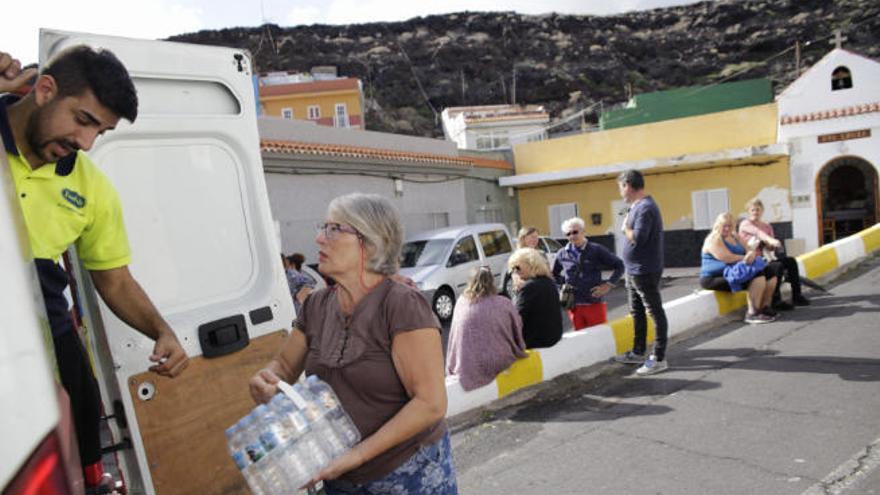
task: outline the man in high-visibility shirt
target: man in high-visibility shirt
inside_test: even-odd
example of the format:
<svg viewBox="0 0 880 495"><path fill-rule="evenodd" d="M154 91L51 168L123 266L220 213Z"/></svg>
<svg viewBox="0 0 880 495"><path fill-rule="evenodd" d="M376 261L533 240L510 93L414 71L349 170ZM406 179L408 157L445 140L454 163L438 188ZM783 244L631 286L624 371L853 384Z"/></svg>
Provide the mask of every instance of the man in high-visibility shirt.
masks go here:
<svg viewBox="0 0 880 495"><path fill-rule="evenodd" d="M68 283L68 275L58 262L62 254L73 244L102 299L121 320L155 341L150 370L162 375L175 377L188 365L188 358L174 333L128 270L131 259L119 198L112 184L85 154L98 136L114 128L122 117L131 122L136 119L138 102L134 86L124 65L109 51L77 46L59 53L38 76L34 70L21 71L19 61L0 51L0 93L15 91L36 75L31 91L21 98L11 95L0 96L0 133L24 216L50 323L61 382L70 396L79 449L87 485L95 485L101 478L99 422L101 409L98 385L69 312L69 304L63 293Z"/></svg>

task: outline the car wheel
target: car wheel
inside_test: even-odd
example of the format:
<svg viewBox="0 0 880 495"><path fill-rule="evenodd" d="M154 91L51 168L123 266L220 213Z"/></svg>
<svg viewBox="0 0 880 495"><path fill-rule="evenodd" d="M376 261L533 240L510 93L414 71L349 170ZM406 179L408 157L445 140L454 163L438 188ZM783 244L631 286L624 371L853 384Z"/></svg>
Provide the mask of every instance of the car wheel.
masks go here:
<svg viewBox="0 0 880 495"><path fill-rule="evenodd" d="M454 294L447 288L441 288L435 293L433 298L432 307L435 313L442 322L448 322L452 318L455 302Z"/></svg>
<svg viewBox="0 0 880 495"><path fill-rule="evenodd" d="M512 299L514 294L513 281L512 277L509 277L506 282L504 289L504 295L507 297Z"/></svg>

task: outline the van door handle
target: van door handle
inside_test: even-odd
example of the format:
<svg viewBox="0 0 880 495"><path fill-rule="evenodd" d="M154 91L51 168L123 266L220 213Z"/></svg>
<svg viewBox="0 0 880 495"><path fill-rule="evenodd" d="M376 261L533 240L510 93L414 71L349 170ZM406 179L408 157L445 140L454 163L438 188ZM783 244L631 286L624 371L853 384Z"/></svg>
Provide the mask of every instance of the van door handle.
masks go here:
<svg viewBox="0 0 880 495"><path fill-rule="evenodd" d="M207 323L199 326L198 333L203 355L206 358L222 356L239 350L247 346L249 342L249 337L244 317L243 315L235 315Z"/></svg>

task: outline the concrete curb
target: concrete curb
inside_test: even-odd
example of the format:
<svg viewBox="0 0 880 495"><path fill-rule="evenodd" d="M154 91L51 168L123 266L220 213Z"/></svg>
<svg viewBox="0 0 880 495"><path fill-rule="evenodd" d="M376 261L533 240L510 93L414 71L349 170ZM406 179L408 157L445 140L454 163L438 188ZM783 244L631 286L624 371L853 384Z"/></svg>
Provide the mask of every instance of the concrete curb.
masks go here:
<svg viewBox="0 0 880 495"><path fill-rule="evenodd" d="M633 342L633 322L629 315L604 324L591 327L586 331L564 333L561 342L550 348L528 350L528 357L518 360L509 368L498 375L494 381L478 389L467 392L462 389L456 377L446 377L448 403L447 416L453 416L489 404L518 390L552 379L557 376L607 360L630 349ZM669 338L707 324L718 318L746 305L745 292L729 293L702 290L663 304L669 323ZM824 276L843 266L859 260L880 249L880 223L858 233L797 257L800 273L811 279ZM653 341L654 335L653 323L649 320L649 342Z"/></svg>

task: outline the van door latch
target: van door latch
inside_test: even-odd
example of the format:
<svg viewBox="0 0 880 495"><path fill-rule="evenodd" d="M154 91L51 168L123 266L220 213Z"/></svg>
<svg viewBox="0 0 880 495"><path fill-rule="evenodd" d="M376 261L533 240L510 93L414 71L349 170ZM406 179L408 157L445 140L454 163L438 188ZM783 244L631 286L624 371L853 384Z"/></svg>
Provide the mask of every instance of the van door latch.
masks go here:
<svg viewBox="0 0 880 495"><path fill-rule="evenodd" d="M207 323L199 326L198 333L203 356L207 358L222 356L239 350L247 346L249 341L244 315L235 315Z"/></svg>

